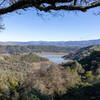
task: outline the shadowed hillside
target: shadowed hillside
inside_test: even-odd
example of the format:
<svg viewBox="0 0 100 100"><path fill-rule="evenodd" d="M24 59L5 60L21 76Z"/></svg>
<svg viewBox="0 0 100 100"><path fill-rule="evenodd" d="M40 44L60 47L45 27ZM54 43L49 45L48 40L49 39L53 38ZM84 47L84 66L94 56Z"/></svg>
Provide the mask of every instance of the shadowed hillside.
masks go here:
<svg viewBox="0 0 100 100"><path fill-rule="evenodd" d="M75 52L69 54L64 56L65 59L71 59L76 60L80 60L87 56L88 56L94 51L100 51L100 45L93 45L95 46L91 46L85 47L75 51Z"/></svg>

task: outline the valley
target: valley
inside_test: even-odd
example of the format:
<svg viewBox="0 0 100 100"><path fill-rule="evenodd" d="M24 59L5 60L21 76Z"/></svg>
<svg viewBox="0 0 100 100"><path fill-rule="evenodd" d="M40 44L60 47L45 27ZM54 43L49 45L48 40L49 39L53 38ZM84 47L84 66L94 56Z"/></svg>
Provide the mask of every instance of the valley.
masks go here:
<svg viewBox="0 0 100 100"><path fill-rule="evenodd" d="M100 100L100 0L0 0L0 100Z"/></svg>
<svg viewBox="0 0 100 100"><path fill-rule="evenodd" d="M97 45L80 48L76 50L69 48L70 49L69 53L67 49L65 50L68 52L62 52L67 47L49 46L38 46L22 45L24 46L16 45L1 45L0 48L0 81L0 87L1 85L0 90L1 91L0 98L2 100L31 100L32 97L32 100L67 100L65 99L72 100L77 100L81 97L81 100L91 100L92 96L93 95L88 93L92 88L91 93L93 93L96 91L93 97L97 99L95 100L100 100L98 92L100 88L99 89L100 77L100 48L99 50L100 45ZM43 51L36 52L38 49L42 50ZM61 48L59 49L57 51L57 48ZM80 93L81 91L81 95L80 97ZM53 47L52 48L52 49L49 48Z"/></svg>

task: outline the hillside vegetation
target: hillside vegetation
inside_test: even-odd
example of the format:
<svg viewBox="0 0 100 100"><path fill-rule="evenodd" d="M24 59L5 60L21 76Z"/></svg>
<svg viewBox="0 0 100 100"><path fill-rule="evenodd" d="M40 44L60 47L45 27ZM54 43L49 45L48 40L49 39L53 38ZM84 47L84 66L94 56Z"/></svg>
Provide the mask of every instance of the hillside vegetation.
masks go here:
<svg viewBox="0 0 100 100"><path fill-rule="evenodd" d="M63 67L59 65L54 64L50 62L46 59L38 56L32 53L30 54L22 54L4 55L0 55L0 100L50 100L55 99L59 94L59 96L65 94L69 87L73 86L78 83L81 82L81 79L76 70L72 69L66 69Z"/></svg>
<svg viewBox="0 0 100 100"><path fill-rule="evenodd" d="M0 55L0 100L100 100L100 51L92 51L91 54L83 58L79 61L75 60L68 61L67 63L63 63L59 65L55 64L51 62L47 59L42 57L40 57L33 53L25 54L16 54Z"/></svg>
<svg viewBox="0 0 100 100"><path fill-rule="evenodd" d="M73 47L66 46L66 47L53 46L43 45L45 46L39 45L0 45L0 54L12 54L25 53L39 52L65 52L66 53L77 50L79 48Z"/></svg>
<svg viewBox="0 0 100 100"><path fill-rule="evenodd" d="M100 72L100 51L95 51L91 53L90 56L88 56L84 58L79 61L83 66L85 70L90 71L90 70L94 72L92 73L98 74L99 76Z"/></svg>
<svg viewBox="0 0 100 100"><path fill-rule="evenodd" d="M71 59L76 60L80 60L87 56L88 56L94 51L100 51L100 45L93 45L95 46L90 46L82 48L79 49L74 52L70 53L69 54L64 56L65 59Z"/></svg>
<svg viewBox="0 0 100 100"><path fill-rule="evenodd" d="M100 51L96 50L98 51L92 51L89 56L88 54L86 57L81 58L81 60L71 60L66 63L62 64L62 66L64 66L67 70L68 68L75 69L80 76L81 76L82 84L79 84L78 86L70 88L67 92L67 93L62 96L60 100L68 100L66 99L71 100L100 100Z"/></svg>

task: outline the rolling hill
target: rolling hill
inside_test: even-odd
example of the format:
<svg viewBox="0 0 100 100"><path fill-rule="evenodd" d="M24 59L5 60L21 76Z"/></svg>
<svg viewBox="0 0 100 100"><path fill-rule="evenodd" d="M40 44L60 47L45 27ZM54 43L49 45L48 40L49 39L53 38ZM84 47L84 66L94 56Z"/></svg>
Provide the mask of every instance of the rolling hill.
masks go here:
<svg viewBox="0 0 100 100"><path fill-rule="evenodd" d="M78 50L72 53L68 53L70 54L64 56L65 59L69 59L78 60L78 61L86 57L87 56L88 56L94 51L100 51L100 45L93 45L95 46L90 46L81 48Z"/></svg>
<svg viewBox="0 0 100 100"><path fill-rule="evenodd" d="M60 53L58 52L68 53L72 51L74 51L78 49L79 48L73 47L66 46L66 47L57 46L43 45L45 46L41 45L10 45L6 44L8 45L0 45L0 54L14 54L18 53L16 54L21 53L26 53L39 52L53 52Z"/></svg>
<svg viewBox="0 0 100 100"><path fill-rule="evenodd" d="M35 41L21 42L20 41L18 42L11 41L5 42L0 42L3 43L12 44L25 45L49 45L62 46L80 46L80 47L94 45L99 45L100 43L100 39L96 39L98 40L90 40L76 41Z"/></svg>

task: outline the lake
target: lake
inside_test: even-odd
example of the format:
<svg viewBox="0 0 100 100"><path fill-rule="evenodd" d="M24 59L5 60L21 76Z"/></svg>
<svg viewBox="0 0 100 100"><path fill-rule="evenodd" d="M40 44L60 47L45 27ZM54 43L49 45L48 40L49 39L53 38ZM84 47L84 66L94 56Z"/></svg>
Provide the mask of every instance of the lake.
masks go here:
<svg viewBox="0 0 100 100"><path fill-rule="evenodd" d="M48 52L41 52L43 53L38 53L36 54L42 57L44 57L57 64L60 64L64 62L66 62L68 61L61 57L67 54L65 53L60 53Z"/></svg>
<svg viewBox="0 0 100 100"><path fill-rule="evenodd" d="M66 62L68 61L63 58L61 57L63 56L45 56L45 58L47 58L51 61L57 64L61 64L65 62Z"/></svg>

